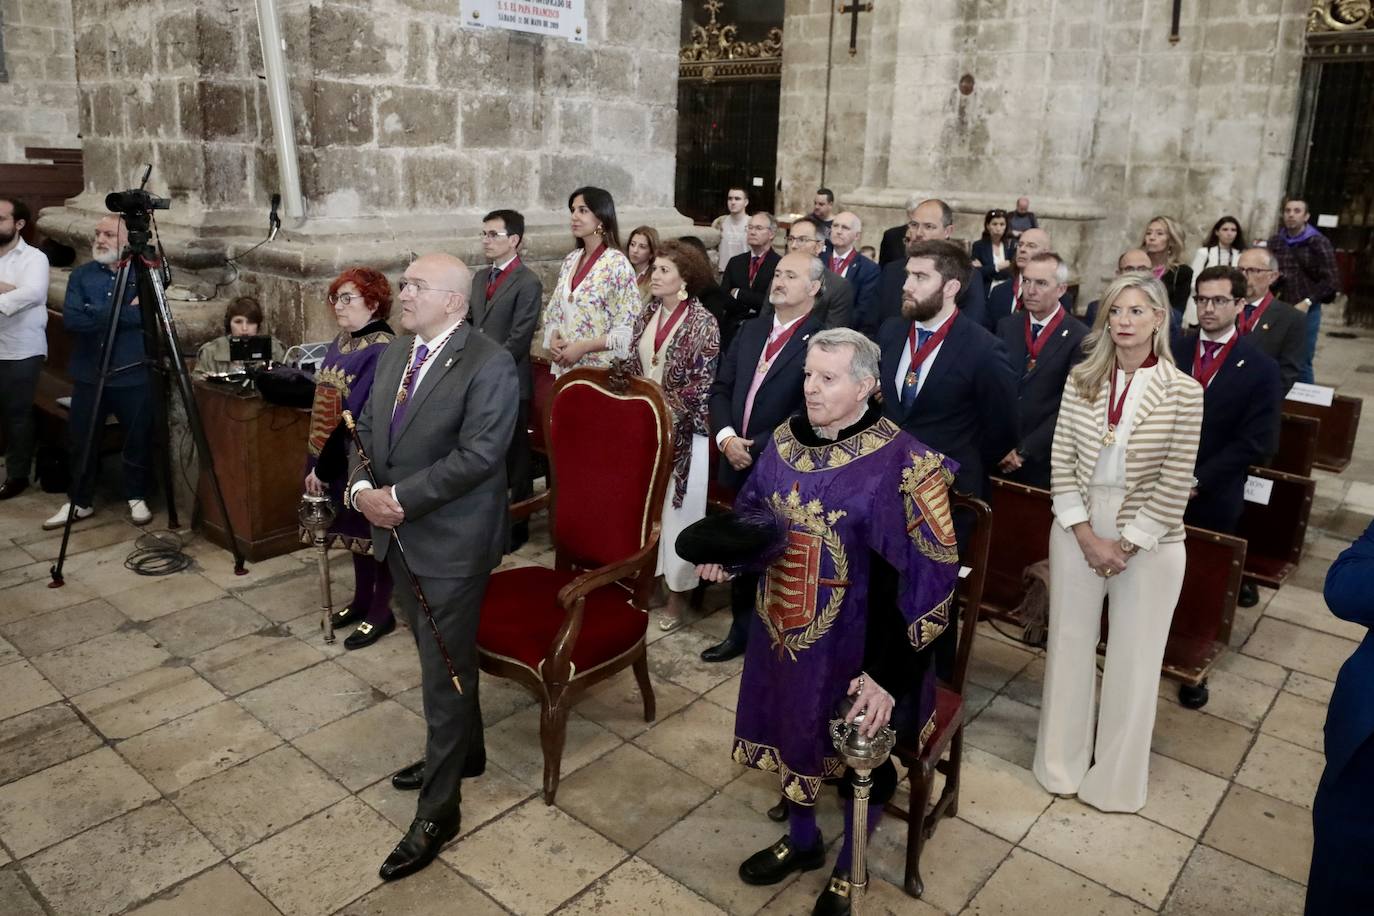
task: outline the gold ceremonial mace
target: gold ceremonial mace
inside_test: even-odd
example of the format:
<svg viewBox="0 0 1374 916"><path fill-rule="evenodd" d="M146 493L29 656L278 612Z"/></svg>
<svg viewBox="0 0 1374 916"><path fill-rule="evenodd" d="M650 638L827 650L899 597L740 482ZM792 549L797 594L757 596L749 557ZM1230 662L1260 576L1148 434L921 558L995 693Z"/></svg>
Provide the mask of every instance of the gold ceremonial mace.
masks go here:
<svg viewBox="0 0 1374 916"><path fill-rule="evenodd" d="M861 713L851 724L844 721L855 699L847 696L837 717L830 722L829 730L832 742L845 764L854 770L853 821L850 904L852 916L860 916L867 883L866 859L867 817L872 784L871 772L888 760L896 739L896 732L885 724L872 739L861 733L866 717Z"/></svg>
<svg viewBox="0 0 1374 916"><path fill-rule="evenodd" d="M328 562L328 549L325 533L336 517L337 513L328 495L304 494L298 512L299 522L312 534L312 543L317 549L322 609L321 628L324 632L324 643L331 644L336 642L332 620L332 606L331 587Z"/></svg>
<svg viewBox="0 0 1374 916"><path fill-rule="evenodd" d="M391 529L392 540L399 556L402 568L420 607L428 622L437 646L446 665L447 671L455 688L460 694L464 692L450 656L418 579L410 568L398 530ZM350 411L344 410L342 414L342 419L351 436L358 455L362 473L366 475L369 482L375 483L371 470L371 464L357 430L354 418Z"/></svg>

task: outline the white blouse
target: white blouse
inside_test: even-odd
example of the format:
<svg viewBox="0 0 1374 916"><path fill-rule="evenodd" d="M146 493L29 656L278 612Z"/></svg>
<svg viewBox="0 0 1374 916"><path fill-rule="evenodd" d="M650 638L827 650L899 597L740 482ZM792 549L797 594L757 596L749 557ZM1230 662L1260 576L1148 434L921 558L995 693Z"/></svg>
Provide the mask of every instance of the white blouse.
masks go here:
<svg viewBox="0 0 1374 916"><path fill-rule="evenodd" d="M1126 479L1126 454L1130 433L1138 406L1150 383L1155 367L1140 367L1134 372L1130 387L1126 394L1120 421L1115 431L1115 441L1110 445L1104 445L1099 453L1091 482L1093 486L1114 487L1124 487ZM1126 384L1126 372L1116 369L1116 391L1120 393ZM1105 436L1107 429L1105 423L1100 433Z"/></svg>

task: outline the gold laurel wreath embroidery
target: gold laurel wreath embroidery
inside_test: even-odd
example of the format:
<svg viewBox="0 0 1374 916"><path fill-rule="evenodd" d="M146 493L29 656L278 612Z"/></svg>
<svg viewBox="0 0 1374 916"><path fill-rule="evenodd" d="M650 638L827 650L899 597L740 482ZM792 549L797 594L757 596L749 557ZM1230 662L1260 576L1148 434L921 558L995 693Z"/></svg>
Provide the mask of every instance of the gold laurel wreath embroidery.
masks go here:
<svg viewBox="0 0 1374 916"><path fill-rule="evenodd" d="M792 490L785 496L775 493L769 498L773 508L808 533L820 537L834 567L834 578L842 582L848 580L848 563L843 544L833 526L847 513L838 510L827 515L818 499L803 505L798 491ZM756 609L768 630L772 644L795 661L798 653L811 647L827 633L838 616L848 585L832 585L829 600L821 613L816 615L804 631L784 635L767 610L763 597L767 593L761 583Z"/></svg>
<svg viewBox="0 0 1374 916"><path fill-rule="evenodd" d="M939 563L958 563L958 546L949 547L930 541L922 532L918 521L930 525L931 521L917 515L916 495L920 482L933 473L941 473L947 486L953 482L953 475L944 467L941 455L932 452L918 459L914 465L909 466L903 470L901 487L905 514L911 539L921 554Z"/></svg>

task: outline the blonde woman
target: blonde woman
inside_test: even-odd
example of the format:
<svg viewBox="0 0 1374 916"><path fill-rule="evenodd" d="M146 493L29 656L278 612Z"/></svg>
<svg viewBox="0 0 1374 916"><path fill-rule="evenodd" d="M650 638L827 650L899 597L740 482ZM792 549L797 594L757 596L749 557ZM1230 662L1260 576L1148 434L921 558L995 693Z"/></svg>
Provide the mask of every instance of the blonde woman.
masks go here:
<svg viewBox="0 0 1374 916"><path fill-rule="evenodd" d="M1153 274L1165 287L1168 302L1174 313L1174 327L1181 326L1192 288L1193 268L1183 262L1185 241L1184 232L1178 222L1168 216L1156 216L1145 227L1140 247L1150 256Z"/></svg>
<svg viewBox="0 0 1374 916"><path fill-rule="evenodd" d="M1185 568L1183 515L1192 487L1203 410L1203 388L1174 364L1168 342L1170 308L1163 286L1151 276L1128 275L1117 278L1103 295L1093 331L1086 341L1087 357L1071 373L1064 392L1052 450L1052 487L1055 521L1051 528L1049 631L1041 717L1033 772L1049 792L1073 796L1103 811L1135 812L1145 805L1150 747L1162 659ZM1097 648L1103 598L1108 600L1109 638L1102 680L1100 713L1094 717Z"/></svg>

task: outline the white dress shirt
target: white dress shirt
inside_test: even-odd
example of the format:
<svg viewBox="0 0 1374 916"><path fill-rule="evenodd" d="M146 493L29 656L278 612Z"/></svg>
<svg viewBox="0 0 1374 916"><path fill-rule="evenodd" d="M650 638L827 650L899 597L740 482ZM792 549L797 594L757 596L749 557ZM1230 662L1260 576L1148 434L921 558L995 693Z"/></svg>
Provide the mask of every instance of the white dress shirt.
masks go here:
<svg viewBox="0 0 1374 916"><path fill-rule="evenodd" d="M909 342L903 345L894 380L899 400L903 393L905 384L905 377L911 364L911 351ZM919 368L916 387L916 392L918 396L928 374L943 347L943 340L925 359ZM957 308L943 319L937 318L922 322L916 322L917 326L935 333L957 314Z"/></svg>
<svg viewBox="0 0 1374 916"><path fill-rule="evenodd" d="M800 316L784 324L780 323L775 312L772 330L765 345L765 353L768 345L775 341L778 337L791 327L810 315L809 310ZM738 435L733 425L728 425L717 433L715 440L718 448L723 451L725 442L730 438ZM751 368L751 387L756 391L761 382L755 377L759 374L756 366ZM735 381L738 385L738 376ZM762 353L759 360L763 359Z"/></svg>
<svg viewBox="0 0 1374 916"><path fill-rule="evenodd" d="M0 281L12 285L16 288L0 294L0 360L16 360L47 355L46 327L47 321L46 305L49 279L49 261L42 252L28 245L20 237L15 240L14 248L0 258Z"/></svg>

